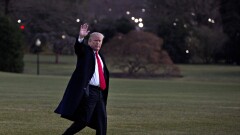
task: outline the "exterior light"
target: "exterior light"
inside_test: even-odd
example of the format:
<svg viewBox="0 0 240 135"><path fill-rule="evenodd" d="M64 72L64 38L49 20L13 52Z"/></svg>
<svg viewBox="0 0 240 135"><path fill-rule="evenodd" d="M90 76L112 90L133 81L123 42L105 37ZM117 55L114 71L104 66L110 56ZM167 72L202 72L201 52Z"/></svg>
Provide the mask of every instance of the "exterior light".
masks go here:
<svg viewBox="0 0 240 135"><path fill-rule="evenodd" d="M113 10L110 8L107 10L110 12Z"/></svg>
<svg viewBox="0 0 240 135"><path fill-rule="evenodd" d="M209 18L208 21L210 23L215 23L215 21L213 19Z"/></svg>
<svg viewBox="0 0 240 135"><path fill-rule="evenodd" d="M41 44L41 42L39 38L38 38L35 43L38 48Z"/></svg>
<svg viewBox="0 0 240 135"><path fill-rule="evenodd" d="M145 12L145 9L143 7L142 12Z"/></svg>
<svg viewBox="0 0 240 135"><path fill-rule="evenodd" d="M21 20L20 19L16 22L21 23Z"/></svg>
<svg viewBox="0 0 240 135"><path fill-rule="evenodd" d="M141 29L144 25L143 24L143 23L140 22L138 25Z"/></svg>
<svg viewBox="0 0 240 135"><path fill-rule="evenodd" d="M20 27L21 30L24 30L25 28L24 24L23 26L22 24Z"/></svg>
<svg viewBox="0 0 240 135"><path fill-rule="evenodd" d="M140 21L138 22L142 22L143 21L142 18L137 19Z"/></svg>
<svg viewBox="0 0 240 135"><path fill-rule="evenodd" d="M35 44L37 48L37 61L36 59L37 63L37 75L39 75L39 64L40 66L39 56L40 50L41 42L39 38L37 38Z"/></svg>
<svg viewBox="0 0 240 135"><path fill-rule="evenodd" d="M178 24L175 22L172 24L175 26Z"/></svg>
<svg viewBox="0 0 240 135"><path fill-rule="evenodd" d="M209 17L208 22L211 22L211 18L210 19Z"/></svg>
<svg viewBox="0 0 240 135"><path fill-rule="evenodd" d="M65 39L67 37L64 35L62 35L62 39Z"/></svg>
<svg viewBox="0 0 240 135"><path fill-rule="evenodd" d="M126 14L129 15L130 13L130 11L127 11Z"/></svg>
<svg viewBox="0 0 240 135"><path fill-rule="evenodd" d="M137 19L135 19L134 22L137 23L140 21Z"/></svg>
<svg viewBox="0 0 240 135"><path fill-rule="evenodd" d="M189 50L186 50L187 55L189 52Z"/></svg>
<svg viewBox="0 0 240 135"><path fill-rule="evenodd" d="M76 22L80 22L80 19L76 19Z"/></svg>

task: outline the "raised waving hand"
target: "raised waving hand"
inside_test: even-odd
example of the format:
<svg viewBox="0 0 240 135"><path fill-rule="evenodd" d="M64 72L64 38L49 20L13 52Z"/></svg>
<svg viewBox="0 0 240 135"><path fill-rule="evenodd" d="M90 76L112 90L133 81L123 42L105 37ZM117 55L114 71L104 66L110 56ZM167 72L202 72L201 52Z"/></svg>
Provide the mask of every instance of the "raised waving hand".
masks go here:
<svg viewBox="0 0 240 135"><path fill-rule="evenodd" d="M81 25L79 33L79 37L82 38L83 38L88 35L89 31L90 32L88 29L88 24L86 23L82 25Z"/></svg>

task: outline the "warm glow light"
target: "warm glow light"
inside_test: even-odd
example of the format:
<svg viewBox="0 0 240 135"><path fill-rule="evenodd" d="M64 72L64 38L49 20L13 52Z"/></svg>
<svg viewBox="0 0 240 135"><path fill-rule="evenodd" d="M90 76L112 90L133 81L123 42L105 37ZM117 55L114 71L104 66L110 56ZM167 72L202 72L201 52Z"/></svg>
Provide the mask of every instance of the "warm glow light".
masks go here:
<svg viewBox="0 0 240 135"><path fill-rule="evenodd" d="M135 19L134 22L137 23L140 21L137 19Z"/></svg>
<svg viewBox="0 0 240 135"><path fill-rule="evenodd" d="M209 18L208 21L210 23L215 23L215 21L213 19Z"/></svg>
<svg viewBox="0 0 240 135"><path fill-rule="evenodd" d="M22 24L20 27L21 30L24 30L25 28L24 24L23 26Z"/></svg>
<svg viewBox="0 0 240 135"><path fill-rule="evenodd" d="M139 23L138 26L141 28L144 26L143 23Z"/></svg>
<svg viewBox="0 0 240 135"><path fill-rule="evenodd" d="M41 42L39 38L37 38L35 43L37 47L38 45L38 48L41 44Z"/></svg>
<svg viewBox="0 0 240 135"><path fill-rule="evenodd" d="M76 19L76 22L80 22L80 19Z"/></svg>

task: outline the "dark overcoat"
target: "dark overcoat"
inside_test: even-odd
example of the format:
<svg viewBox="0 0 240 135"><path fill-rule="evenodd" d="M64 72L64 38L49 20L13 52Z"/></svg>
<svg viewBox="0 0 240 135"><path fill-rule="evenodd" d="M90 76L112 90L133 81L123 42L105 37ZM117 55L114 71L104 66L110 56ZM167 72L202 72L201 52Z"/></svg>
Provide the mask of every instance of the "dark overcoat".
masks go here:
<svg viewBox="0 0 240 135"><path fill-rule="evenodd" d="M80 116L79 115L80 110L81 112L82 105L84 101L84 97L89 93L88 85L94 73L95 69L95 57L94 52L90 46L86 44L85 43L84 41L80 43L77 40L74 46L75 52L77 56L77 62L76 67L69 81L62 99L60 103L54 112L59 114L64 118L74 121L78 120ZM106 82L106 88L103 92L103 96L105 104L106 106L107 102L108 93L109 85L109 72L105 63L103 56L99 53L104 65L104 74ZM95 126L90 123L90 127L95 128L93 127Z"/></svg>

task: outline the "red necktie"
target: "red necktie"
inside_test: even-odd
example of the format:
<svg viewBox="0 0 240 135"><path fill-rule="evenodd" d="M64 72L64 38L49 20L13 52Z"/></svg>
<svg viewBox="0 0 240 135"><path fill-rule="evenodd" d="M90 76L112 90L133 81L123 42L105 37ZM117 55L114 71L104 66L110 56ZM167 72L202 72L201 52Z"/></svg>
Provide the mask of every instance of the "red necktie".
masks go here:
<svg viewBox="0 0 240 135"><path fill-rule="evenodd" d="M96 57L98 66L99 78L100 84L100 88L103 90L105 90L106 86L105 78L104 77L102 65L99 58L98 53L99 52L94 53L96 54Z"/></svg>

